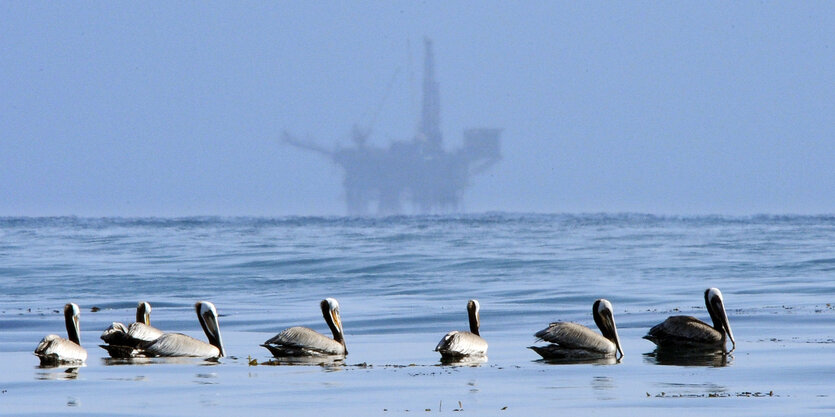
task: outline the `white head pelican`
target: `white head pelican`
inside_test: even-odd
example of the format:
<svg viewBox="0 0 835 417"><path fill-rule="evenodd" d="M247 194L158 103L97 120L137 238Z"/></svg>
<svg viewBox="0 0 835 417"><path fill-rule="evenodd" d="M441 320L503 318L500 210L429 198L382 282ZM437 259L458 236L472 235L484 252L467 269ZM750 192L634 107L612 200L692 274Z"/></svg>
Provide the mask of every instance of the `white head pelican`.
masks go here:
<svg viewBox="0 0 835 417"><path fill-rule="evenodd" d="M434 350L441 353L442 360L453 361L468 357L474 357L485 356L487 352L488 344L479 334L480 321L479 318L480 305L477 300L473 299L468 301L467 308L470 331L452 331L448 333L439 341Z"/></svg>
<svg viewBox="0 0 835 417"><path fill-rule="evenodd" d="M572 322L555 322L535 334L536 338L552 343L545 346L533 346L529 347L545 358L550 359L579 360L616 357L618 353L622 357L623 355L615 323L612 304L606 299L597 299L593 305L593 319L603 335L595 333L587 327Z"/></svg>
<svg viewBox="0 0 835 417"><path fill-rule="evenodd" d="M164 333L150 325L150 317L151 307L148 302L142 301L138 303L136 313L136 321L128 327L119 322L114 322L104 331L100 337L106 344L99 346L108 351L111 357L118 358L124 358L133 357L139 355L139 351L136 349L141 343L156 340Z"/></svg>
<svg viewBox="0 0 835 417"><path fill-rule="evenodd" d="M66 339L54 334L47 335L39 344L33 353L39 357L42 366L64 364L81 364L87 359L87 351L80 344L80 310L77 304L71 303L67 303L64 308L65 323L68 335L68 339Z"/></svg>
<svg viewBox="0 0 835 417"><path fill-rule="evenodd" d="M721 292L716 288L709 288L704 292L705 304L714 325L709 325L691 316L670 316L663 322L651 328L644 338L651 341L660 347L693 348L724 348L726 343L726 334L732 344L731 352L735 349L735 341L725 309Z"/></svg>
<svg viewBox="0 0 835 417"><path fill-rule="evenodd" d="M333 335L332 339L306 327L292 327L284 330L268 340L261 345L269 350L275 357L300 356L343 356L348 353L345 344L344 335L340 315L339 304L335 298L328 298L321 301L320 306L324 317Z"/></svg>
<svg viewBox="0 0 835 417"><path fill-rule="evenodd" d="M219 328L217 311L212 303L207 301L200 301L195 304L195 309L200 323L208 339L208 343L201 341L180 333L165 333L153 341L140 344L141 352L136 356L159 357L198 357L217 358L225 355Z"/></svg>

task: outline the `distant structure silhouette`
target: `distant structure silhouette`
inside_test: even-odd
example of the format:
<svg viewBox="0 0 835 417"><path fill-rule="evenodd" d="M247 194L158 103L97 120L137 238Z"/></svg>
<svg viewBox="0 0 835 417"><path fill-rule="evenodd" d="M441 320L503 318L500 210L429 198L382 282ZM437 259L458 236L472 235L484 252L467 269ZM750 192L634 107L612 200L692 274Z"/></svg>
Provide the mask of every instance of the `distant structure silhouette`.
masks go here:
<svg viewBox="0 0 835 417"><path fill-rule="evenodd" d="M283 142L292 146L324 155L344 170L344 194L348 215L369 215L376 204L376 215L393 215L404 213L404 200L410 204L413 212L422 214L447 213L459 210L461 199L471 176L485 171L501 159L500 140L501 129L491 128L477 128L465 129L463 147L452 151L445 151L440 126L440 102L439 87L434 75L434 59L431 40L425 39L422 111L417 133L412 140L391 142L387 148L367 145L366 141L371 131L355 125L352 130L353 147L339 147L332 151L314 143L299 141L287 132L283 132Z"/></svg>

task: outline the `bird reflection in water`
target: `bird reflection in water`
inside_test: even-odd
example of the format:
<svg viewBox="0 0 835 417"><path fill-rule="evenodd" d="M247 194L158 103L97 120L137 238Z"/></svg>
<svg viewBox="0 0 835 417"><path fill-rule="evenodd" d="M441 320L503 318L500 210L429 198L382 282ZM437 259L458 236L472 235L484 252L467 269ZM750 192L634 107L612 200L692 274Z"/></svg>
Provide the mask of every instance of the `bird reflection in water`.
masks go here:
<svg viewBox="0 0 835 417"><path fill-rule="evenodd" d="M734 355L726 353L723 348L709 349L698 349L666 348L658 347L652 352L644 354L646 362L659 365L686 366L724 367L729 365L732 361Z"/></svg>
<svg viewBox="0 0 835 417"><path fill-rule="evenodd" d="M201 385L216 385L220 382L217 381L217 374L213 372L211 373L197 373L195 376L196 380L194 382Z"/></svg>
<svg viewBox="0 0 835 417"><path fill-rule="evenodd" d="M477 367L487 362L488 358L487 356L467 356L463 357L442 357L439 364L446 366L464 366Z"/></svg>
<svg viewBox="0 0 835 417"><path fill-rule="evenodd" d="M602 376L594 376L591 382L591 386L593 390L595 398L599 400L615 400L616 398L615 394L617 387L613 378Z"/></svg>
<svg viewBox="0 0 835 417"><path fill-rule="evenodd" d="M345 365L344 361L345 357L344 355L321 355L319 356L295 356L275 357L265 362L255 363L259 366L320 366L326 368L340 368Z"/></svg>
<svg viewBox="0 0 835 417"><path fill-rule="evenodd" d="M73 380L78 378L79 374L79 367L72 367L68 368L56 366L45 366L44 365L36 367L40 369L51 369L54 371L48 371L38 372L35 379L42 380Z"/></svg>
<svg viewBox="0 0 835 417"><path fill-rule="evenodd" d="M221 362L216 358L181 357L156 357L152 358L144 357L117 358L103 357L101 362L106 366L140 365L167 364L192 364L204 366L212 366L217 365Z"/></svg>
<svg viewBox="0 0 835 417"><path fill-rule="evenodd" d="M541 359L534 361L537 362L555 365L575 365L580 364L603 365L613 365L621 362L621 358L609 357L602 358L583 358L579 359L575 358L557 358Z"/></svg>

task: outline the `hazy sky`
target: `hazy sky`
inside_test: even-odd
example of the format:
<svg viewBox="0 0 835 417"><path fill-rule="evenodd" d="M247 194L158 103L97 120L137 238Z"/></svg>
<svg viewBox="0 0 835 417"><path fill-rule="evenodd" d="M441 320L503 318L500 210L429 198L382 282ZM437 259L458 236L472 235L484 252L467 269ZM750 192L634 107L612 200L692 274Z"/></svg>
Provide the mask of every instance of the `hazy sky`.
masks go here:
<svg viewBox="0 0 835 417"><path fill-rule="evenodd" d="M503 160L487 173L475 178L464 199L466 211L569 212L642 212L664 214L834 213L835 208L835 2L434 2L59 2L1 1L0 14L0 215L167 216L194 215L315 215L344 213L340 170L322 157L282 145L278 140L283 129L328 146L349 145L352 124L367 125L382 104L370 141L380 145L414 136L418 120L423 36L434 39L446 147L458 147L464 127L501 127Z"/></svg>

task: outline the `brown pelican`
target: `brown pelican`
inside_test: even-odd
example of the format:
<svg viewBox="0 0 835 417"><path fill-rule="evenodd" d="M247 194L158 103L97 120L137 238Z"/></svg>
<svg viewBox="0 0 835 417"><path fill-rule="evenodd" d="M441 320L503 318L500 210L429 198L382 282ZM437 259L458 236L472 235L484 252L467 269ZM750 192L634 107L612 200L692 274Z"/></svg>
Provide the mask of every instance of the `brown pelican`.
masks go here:
<svg viewBox="0 0 835 417"><path fill-rule="evenodd" d="M80 310L77 304L71 303L67 303L64 308L65 323L68 335L68 339L64 339L57 335L51 334L44 337L33 353L40 358L41 365L55 365L63 363L76 364L81 364L87 359L87 352L80 344L80 327L79 323L80 315Z"/></svg>
<svg viewBox="0 0 835 417"><path fill-rule="evenodd" d="M613 315L613 308L611 303L604 299L597 299L593 305L593 318L601 332L602 336L579 324L568 322L555 322L535 334L536 338L552 343L546 346L531 346L530 348L546 359L584 360L589 359L615 357L618 353L622 358L623 354Z"/></svg>
<svg viewBox="0 0 835 417"><path fill-rule="evenodd" d="M732 344L732 352L735 348L735 342L724 306L722 295L718 288L708 288L704 294L706 307L713 323L713 327L691 316L671 316L661 323L651 328L644 338L651 341L660 347L693 348L719 348L724 349L726 342L726 333Z"/></svg>
<svg viewBox="0 0 835 417"><path fill-rule="evenodd" d="M140 351L137 356L160 357L207 357L216 358L225 356L220 333L217 313L214 305L210 302L200 301L195 304L195 309L200 323L210 343L201 341L180 333L165 333L155 340L139 344Z"/></svg>
<svg viewBox="0 0 835 417"><path fill-rule="evenodd" d="M472 357L485 356L487 351L488 345L486 341L479 335L479 314L480 306L477 300L473 299L468 301L467 308L470 331L451 331L444 336L437 345L434 350L441 353L442 360L454 360L466 357Z"/></svg>
<svg viewBox="0 0 835 417"><path fill-rule="evenodd" d="M99 346L108 351L111 357L116 358L130 358L141 354L136 348L144 342L150 342L157 339L165 333L151 326L150 325L150 317L151 307L149 303L143 301L138 303L136 313L136 321L128 327L119 322L112 323L111 326L102 333L101 338L106 344Z"/></svg>
<svg viewBox="0 0 835 417"><path fill-rule="evenodd" d="M325 320L330 328L333 335L332 339L306 327L292 327L284 330L268 340L262 346L269 350L275 357L298 356L343 356L348 353L345 344L343 330L340 317L338 301L331 297L321 301L320 306Z"/></svg>

